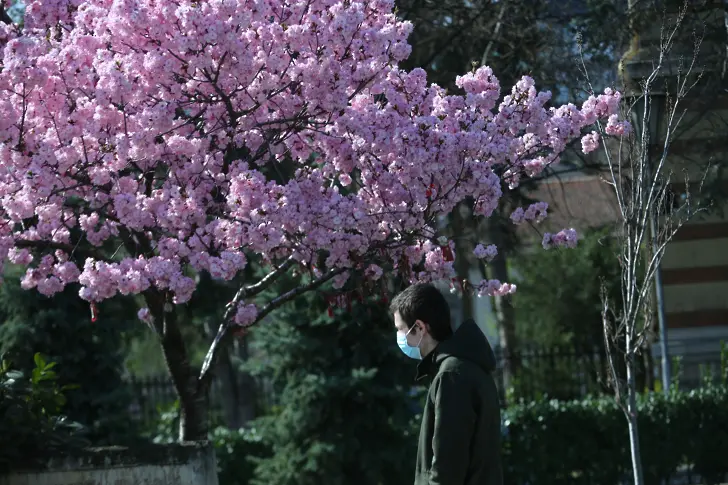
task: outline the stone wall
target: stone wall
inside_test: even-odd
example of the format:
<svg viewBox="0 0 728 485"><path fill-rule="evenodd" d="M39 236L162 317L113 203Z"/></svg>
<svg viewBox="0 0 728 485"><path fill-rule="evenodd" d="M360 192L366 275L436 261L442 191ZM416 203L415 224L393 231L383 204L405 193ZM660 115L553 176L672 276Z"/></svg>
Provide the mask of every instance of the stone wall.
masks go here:
<svg viewBox="0 0 728 485"><path fill-rule="evenodd" d="M0 485L218 485L215 456L213 447L206 443L190 443L170 445L147 445L137 448L92 448L65 457L50 459L41 467L14 472L7 476L0 477Z"/></svg>

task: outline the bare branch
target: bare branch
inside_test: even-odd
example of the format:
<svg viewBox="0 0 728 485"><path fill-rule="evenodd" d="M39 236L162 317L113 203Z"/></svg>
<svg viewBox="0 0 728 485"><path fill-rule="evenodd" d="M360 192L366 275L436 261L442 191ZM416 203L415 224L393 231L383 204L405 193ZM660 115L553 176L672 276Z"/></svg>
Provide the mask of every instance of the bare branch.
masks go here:
<svg viewBox="0 0 728 485"><path fill-rule="evenodd" d="M211 378L211 372L220 350L230 335L231 319L239 301L246 295L245 289L241 288L228 306L215 338L211 344L203 362L198 381L198 389L208 386ZM255 320L246 327L247 328L260 322L270 313L285 303L294 299L298 296L309 291L315 290L334 277L346 271L346 268L340 268L331 271L305 285L299 286L275 298L259 311ZM279 275L283 272L282 267L286 265L290 267L293 262L290 258L266 278L280 270ZM269 280L265 287L273 281ZM262 281L253 286L261 285Z"/></svg>
<svg viewBox="0 0 728 485"><path fill-rule="evenodd" d="M19 248L59 250L61 250L72 256L76 252L80 252L99 260L107 259L102 254L89 248L84 247L83 249L79 249L79 244L73 245L71 244L59 243L51 241L40 241L17 239L15 245Z"/></svg>
<svg viewBox="0 0 728 485"><path fill-rule="evenodd" d="M497 20L494 28L492 37L489 40L481 60L481 66L487 65L488 60L495 41L499 38L504 16L508 2L508 0L503 0L500 7Z"/></svg>
<svg viewBox="0 0 728 485"><path fill-rule="evenodd" d="M338 269L330 271L321 277L313 281L306 285L298 287L279 296L274 299L259 312L257 317L253 324L257 323L267 316L271 312L285 303L294 299L298 296L302 294L316 289L334 277L347 271L347 268L338 268Z"/></svg>
<svg viewBox="0 0 728 485"><path fill-rule="evenodd" d="M612 381L615 393L617 403L622 407L623 407L621 395L621 385L617 375L614 360L612 346L613 348L613 343L609 313L610 313L608 296L605 284L602 283L601 288L602 310L602 315L603 333L606 357L607 357L608 370L610 373L610 380Z"/></svg>
<svg viewBox="0 0 728 485"><path fill-rule="evenodd" d="M10 25L14 24L12 20L9 16L6 10L6 0L0 0L0 22Z"/></svg>
<svg viewBox="0 0 728 485"><path fill-rule="evenodd" d="M294 264L296 260L291 255L279 266L260 280L259 282L253 285L247 286L241 289L233 300L228 306L237 303L242 298L248 298L256 295L268 288L273 283Z"/></svg>

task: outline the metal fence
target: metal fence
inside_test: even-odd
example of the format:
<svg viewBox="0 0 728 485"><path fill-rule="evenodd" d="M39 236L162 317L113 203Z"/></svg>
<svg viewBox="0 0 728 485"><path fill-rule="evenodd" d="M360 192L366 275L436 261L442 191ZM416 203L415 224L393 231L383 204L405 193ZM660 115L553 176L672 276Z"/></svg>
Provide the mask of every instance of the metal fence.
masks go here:
<svg viewBox="0 0 728 485"><path fill-rule="evenodd" d="M598 348L587 349L570 346L559 346L547 348L522 348L515 356L499 348L495 349L498 366L495 376L503 405L523 400L527 401L544 397L559 399L573 399L610 392L605 357ZM132 377L127 380L134 395L132 415L143 421L154 419L160 411L172 405L176 399L175 392L168 375L149 377ZM706 376L718 376L720 367L720 351L692 353L681 361L681 387L692 388L699 386ZM255 398L258 408L266 409L277 402L277 396L270 381L257 380L255 384ZM640 361L638 372L640 389L652 388L653 382L659 380L659 360L655 360L653 365ZM210 396L210 409L213 415L222 413L226 397L220 379L212 381ZM242 387L242 378L238 375L239 382L231 384Z"/></svg>
<svg viewBox="0 0 728 485"><path fill-rule="evenodd" d="M589 349L571 346L555 346L550 348L528 347L521 348L514 354L500 348L495 349L498 366L495 375L503 405L520 400L532 400L546 396L558 399L575 399L591 394L599 394L607 389L605 359L598 348Z"/></svg>
<svg viewBox="0 0 728 485"><path fill-rule="evenodd" d="M157 419L160 413L171 409L177 400L177 396L172 382L168 375L138 377L132 376L125 379L133 396L130 412L131 417L138 421L150 423ZM219 379L213 379L210 390L209 397L210 414L213 420L224 415L225 400L229 398L224 392L225 387ZM255 393L256 407L265 409L272 405L274 393L269 382L258 379L255 383ZM233 383L240 393L249 392L244 383L241 374L232 376L237 382Z"/></svg>

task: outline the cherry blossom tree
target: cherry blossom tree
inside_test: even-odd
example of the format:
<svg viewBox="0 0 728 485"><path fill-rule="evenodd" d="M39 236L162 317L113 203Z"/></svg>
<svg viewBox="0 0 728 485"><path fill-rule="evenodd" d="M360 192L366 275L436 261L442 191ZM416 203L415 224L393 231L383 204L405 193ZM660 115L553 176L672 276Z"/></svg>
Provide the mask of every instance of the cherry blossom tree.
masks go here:
<svg viewBox="0 0 728 485"><path fill-rule="evenodd" d="M522 178L537 175L598 119L606 122L606 134L620 134L630 126L618 119L620 93L608 90L578 106L547 107L551 93L537 91L531 78L525 76L503 96L496 76L484 66L457 78L457 95L428 83L424 70L405 71L397 66L411 53L406 39L413 26L396 18L392 0L37 0L28 2L22 29L3 16L0 28L0 258L28 268L21 285L50 296L74 284L96 319L102 302L117 295L138 295L144 303L138 314L157 332L181 406L180 440L206 437L206 399L217 355L232 335L257 323L286 302L323 286L372 288L393 270L409 281L453 279L454 244L438 235L438 219L466 200L477 217L487 218L497 206L504 190L516 188ZM199 372L189 364L177 308L191 299L200 271L218 280L240 282ZM298 273L295 286L266 302L259 294L284 275ZM480 295L514 292L514 285L491 279L474 288ZM570 230L544 237L544 247L575 244L575 234ZM547 209L541 205L514 213L513 222L543 218ZM251 263L268 270L259 280L239 279ZM472 248L479 258L492 258L498 251L486 241Z"/></svg>

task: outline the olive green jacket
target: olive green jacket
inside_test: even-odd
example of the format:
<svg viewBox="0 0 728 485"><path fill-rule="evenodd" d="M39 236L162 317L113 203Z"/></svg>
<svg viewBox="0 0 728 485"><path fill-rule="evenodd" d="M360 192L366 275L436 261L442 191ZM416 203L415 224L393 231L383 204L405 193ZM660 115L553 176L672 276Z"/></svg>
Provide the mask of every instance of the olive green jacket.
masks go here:
<svg viewBox="0 0 728 485"><path fill-rule="evenodd" d="M416 466L415 485L499 485L503 484L500 451L501 430L499 398L493 376L496 366L494 353L486 338L474 321L470 320L463 323L450 338L442 342L418 364L418 380L427 378L431 380L422 418Z"/></svg>

